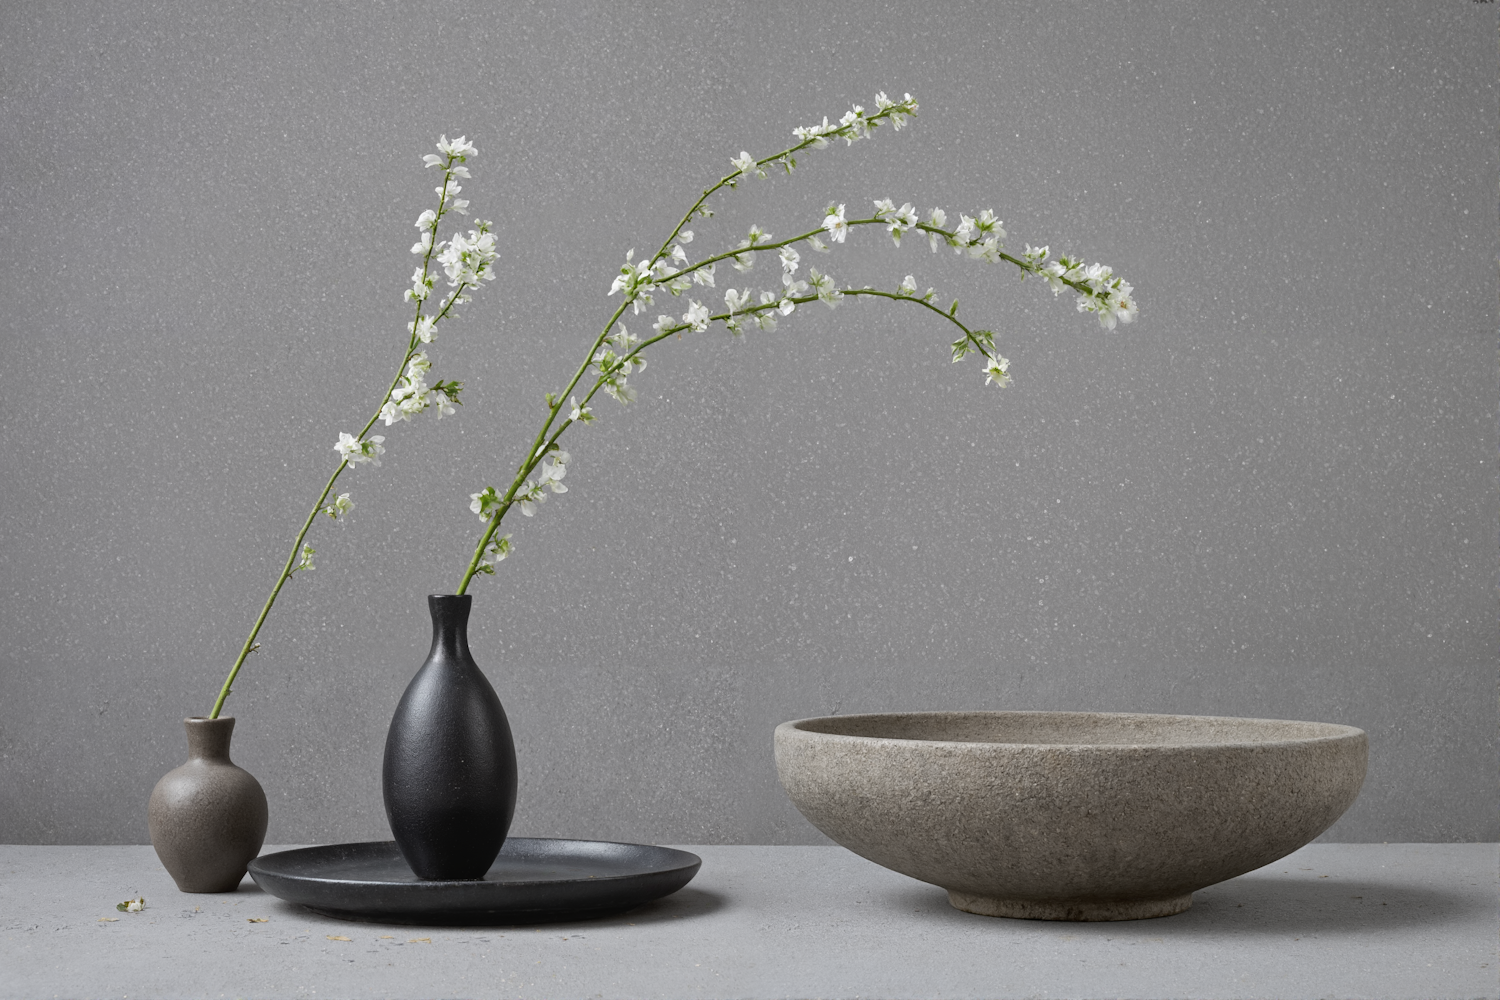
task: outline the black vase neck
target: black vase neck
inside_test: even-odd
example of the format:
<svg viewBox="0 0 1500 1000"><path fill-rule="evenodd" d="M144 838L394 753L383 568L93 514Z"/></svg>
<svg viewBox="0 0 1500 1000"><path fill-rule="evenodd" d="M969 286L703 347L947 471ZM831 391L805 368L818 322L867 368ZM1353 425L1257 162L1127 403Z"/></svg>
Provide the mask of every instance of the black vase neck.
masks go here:
<svg viewBox="0 0 1500 1000"><path fill-rule="evenodd" d="M472 602L472 595L429 595L428 600L433 626L433 641L429 659L440 657L446 659L473 662L467 639L467 628Z"/></svg>

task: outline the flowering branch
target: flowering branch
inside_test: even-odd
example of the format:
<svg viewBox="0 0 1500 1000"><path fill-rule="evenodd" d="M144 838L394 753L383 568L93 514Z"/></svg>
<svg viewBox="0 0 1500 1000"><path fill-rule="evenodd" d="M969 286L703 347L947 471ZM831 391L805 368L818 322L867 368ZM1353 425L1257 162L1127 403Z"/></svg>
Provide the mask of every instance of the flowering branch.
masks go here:
<svg viewBox="0 0 1500 1000"><path fill-rule="evenodd" d="M945 310L935 304L935 289L917 296L915 278L908 274L894 291L839 286L832 277L809 266L805 280L796 276L802 259L798 244L825 254L857 227L883 224L897 247L907 231L925 235L934 254L942 244L974 260L1010 263L1026 276L1041 276L1056 295L1068 288L1077 294L1079 311L1092 313L1107 330L1138 315L1132 287L1103 264L1086 265L1066 253L1051 261L1049 247L1028 247L1019 258L1002 250L1005 231L991 210L960 215L958 225L948 229L946 212L936 207L923 222L910 202L897 208L890 199L876 199L871 217L846 219L844 204L829 206L819 227L778 242L755 225L735 248L690 263L685 247L695 235L684 227L696 216L712 216L705 204L709 197L752 174L763 179L777 165L790 175L799 151L825 148L834 137L853 144L887 122L899 130L918 108L909 94L897 103L881 93L873 116L857 105L838 122L794 129L799 144L758 161L745 152L732 159L735 170L704 191L653 256L636 261L632 249L609 291L623 298L592 344L588 354L562 392L546 394L547 416L504 494L489 486L471 496L471 508L486 524L456 592L462 595L476 574L490 574L512 551L509 534L495 538L502 520L514 505L530 518L550 494L568 492L563 482L571 456L558 445L561 435L575 423L595 420L589 404L601 389L625 405L637 397L627 378L647 366L642 350L668 337L721 322L737 336L751 323L763 330L775 330L779 318L791 315L799 305L820 301L833 309L846 297L870 297L913 303L943 318L962 332L950 347L953 363L977 352L984 360L985 384L1010 385L1009 361L996 351L992 331L971 328L957 318L958 301ZM753 269L757 256L775 252L781 266L780 287L769 291L729 288L723 293L727 311L713 315L705 304L693 298L680 318L660 314L648 339L632 336L620 322L628 306L635 315L654 304L654 293L664 290L677 297L697 287L714 288L717 264L727 261L741 273ZM572 394L591 367L597 373L581 402Z"/></svg>
<svg viewBox="0 0 1500 1000"><path fill-rule="evenodd" d="M388 426L410 419L432 407L440 417L455 413L463 383L440 380L429 386L424 378L432 365L422 347L432 342L436 326L469 300L481 281L494 280L495 240L488 222L479 220L466 236L460 232L444 242L435 240L439 223L450 212L467 215L468 200L457 197L462 188L455 181L471 177L465 162L477 152L464 136L450 143L444 135L437 144L439 153L424 156L425 167L442 167L443 183L435 189L438 207L422 212L416 223L420 238L410 251L422 257L404 299L415 304L415 317L409 325L405 351L378 409L355 436L342 431L334 448L341 459L297 533L288 556L250 632L228 674L208 717L217 718L247 657L260 648L257 637L284 585L298 572L314 570L314 548L304 540L319 513L338 521L355 506L347 492L328 500L340 476L353 465L370 464L379 467L385 436L366 436L378 419ZM436 281L432 266L435 257L447 277L449 289L436 312L423 313Z"/></svg>

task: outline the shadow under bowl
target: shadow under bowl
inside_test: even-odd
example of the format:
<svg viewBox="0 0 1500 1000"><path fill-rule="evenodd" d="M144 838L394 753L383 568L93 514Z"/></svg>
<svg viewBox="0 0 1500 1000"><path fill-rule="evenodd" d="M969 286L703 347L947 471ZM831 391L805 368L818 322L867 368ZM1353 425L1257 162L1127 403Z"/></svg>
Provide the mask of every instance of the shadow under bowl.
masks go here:
<svg viewBox="0 0 1500 1000"><path fill-rule="evenodd" d="M945 888L955 908L984 915L1057 920L1118 920L1165 916L1188 909L1193 891L1269 864L1312 841L1353 804L1366 774L1367 736L1361 729L1328 723L1217 717L1069 712L928 712L824 717L783 723L774 731L778 776L794 804L823 834L879 865Z"/></svg>

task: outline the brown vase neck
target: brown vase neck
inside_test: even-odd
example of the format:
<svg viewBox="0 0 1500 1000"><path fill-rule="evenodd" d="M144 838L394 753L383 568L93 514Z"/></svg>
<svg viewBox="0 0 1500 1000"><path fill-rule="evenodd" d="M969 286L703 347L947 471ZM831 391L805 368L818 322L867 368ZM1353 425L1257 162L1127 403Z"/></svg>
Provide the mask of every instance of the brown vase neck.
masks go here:
<svg viewBox="0 0 1500 1000"><path fill-rule="evenodd" d="M230 762L229 751L232 733L235 721L234 717L222 717L215 719L200 717L192 717L184 720L190 755L190 759L200 759L226 763Z"/></svg>

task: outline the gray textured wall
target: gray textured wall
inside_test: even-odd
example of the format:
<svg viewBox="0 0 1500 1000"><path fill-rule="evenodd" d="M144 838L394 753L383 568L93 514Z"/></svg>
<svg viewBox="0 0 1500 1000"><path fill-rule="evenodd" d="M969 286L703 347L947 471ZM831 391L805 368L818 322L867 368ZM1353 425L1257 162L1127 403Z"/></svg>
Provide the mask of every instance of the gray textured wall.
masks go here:
<svg viewBox="0 0 1500 1000"><path fill-rule="evenodd" d="M508 707L522 752L517 833L684 842L818 843L776 785L769 734L785 718L886 709L1013 708L1176 712L1333 720L1369 730L1372 762L1363 796L1327 838L1390 841L1497 840L1496 738L1496 8L1459 0L1388 4L757 4L468 8L455 5L7 4L0 13L0 268L6 291L0 498L0 841L141 842L151 784L185 755L180 718L205 712L333 455L332 441L367 416L400 351L413 219L432 199L420 159L440 131L476 138L472 205L500 223L501 276L435 344L436 374L468 383L459 417L391 428L384 467L347 474L358 508L346 528L317 524L318 569L291 582L233 696L237 756L268 788L273 842L379 838L385 829L377 779L385 724L429 640L424 595L453 589L478 527L467 494L501 479L613 303L604 295L626 249L653 244L741 148L765 155L790 142L790 130L886 90L916 94L923 114L910 130L810 156L794 178L757 183L722 198L694 248L722 248L754 223L783 234L818 218L828 200L996 208L1016 245L1048 243L1112 264L1138 287L1141 321L1111 335L1033 282L865 231L822 263L843 280L889 288L909 272L997 331L1016 383L1001 393L947 359L948 330L912 310L870 305L802 309L773 334L694 334L653 353L638 405L571 434L571 491L514 527L519 554L476 588L475 650Z"/></svg>

